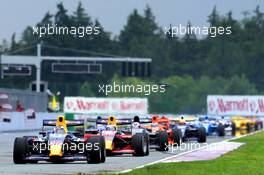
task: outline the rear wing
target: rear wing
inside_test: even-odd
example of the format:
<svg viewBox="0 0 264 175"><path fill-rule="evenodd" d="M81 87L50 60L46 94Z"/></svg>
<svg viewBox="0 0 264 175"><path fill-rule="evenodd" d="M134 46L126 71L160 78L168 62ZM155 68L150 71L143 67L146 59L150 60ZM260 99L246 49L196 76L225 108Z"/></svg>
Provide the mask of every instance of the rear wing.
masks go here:
<svg viewBox="0 0 264 175"><path fill-rule="evenodd" d="M132 123L132 119L116 119L116 125L128 125ZM97 122L95 123L100 124L107 125L108 123L108 119L100 119L95 121Z"/></svg>
<svg viewBox="0 0 264 175"><path fill-rule="evenodd" d="M66 125L69 126L84 126L84 120L66 120ZM53 120L43 120L43 126L56 126L57 122L57 120L55 119Z"/></svg>
<svg viewBox="0 0 264 175"><path fill-rule="evenodd" d="M152 118L140 118L139 120L141 121L138 123L143 124L152 123Z"/></svg>
<svg viewBox="0 0 264 175"><path fill-rule="evenodd" d="M177 118L170 118L169 120L173 122L176 122L177 123L181 121L181 120L185 120L187 122L191 122L196 120L196 118L183 118L185 119Z"/></svg>
<svg viewBox="0 0 264 175"><path fill-rule="evenodd" d="M109 123L109 118L99 118L101 119L95 118L87 118L87 120L85 121L89 122L93 122L97 124L101 124L105 125L109 124L108 121ZM133 123L133 118L120 118L118 119L113 119L116 121L116 125L128 125ZM140 118L140 123L151 123L151 118Z"/></svg>

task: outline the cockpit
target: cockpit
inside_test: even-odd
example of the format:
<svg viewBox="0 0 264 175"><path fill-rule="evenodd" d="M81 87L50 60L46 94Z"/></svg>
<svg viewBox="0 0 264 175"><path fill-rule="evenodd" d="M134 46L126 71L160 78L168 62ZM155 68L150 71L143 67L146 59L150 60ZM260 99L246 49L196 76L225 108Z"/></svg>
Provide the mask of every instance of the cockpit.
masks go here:
<svg viewBox="0 0 264 175"><path fill-rule="evenodd" d="M116 131L117 129L118 128L114 125L107 125L106 128L107 131Z"/></svg>
<svg viewBox="0 0 264 175"><path fill-rule="evenodd" d="M158 127L158 123L152 123L151 126L153 128Z"/></svg>
<svg viewBox="0 0 264 175"><path fill-rule="evenodd" d="M55 127L54 128L53 133L58 134L65 134L64 128L61 126L57 126Z"/></svg>

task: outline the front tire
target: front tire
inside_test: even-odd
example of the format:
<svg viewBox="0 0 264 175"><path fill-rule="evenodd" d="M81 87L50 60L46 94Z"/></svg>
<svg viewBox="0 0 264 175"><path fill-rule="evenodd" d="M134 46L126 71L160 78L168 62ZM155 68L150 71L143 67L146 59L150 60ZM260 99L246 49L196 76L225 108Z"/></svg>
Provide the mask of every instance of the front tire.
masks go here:
<svg viewBox="0 0 264 175"><path fill-rule="evenodd" d="M162 151L166 151L170 150L168 148L168 133L165 131L161 131L159 132L158 132L157 136L159 148L156 150Z"/></svg>
<svg viewBox="0 0 264 175"><path fill-rule="evenodd" d="M26 139L24 138L19 137L15 138L13 150L13 162L16 164L24 164L27 162L24 159L24 158L26 154L27 149L26 144Z"/></svg>
<svg viewBox="0 0 264 175"><path fill-rule="evenodd" d="M102 136L93 136L87 140L87 145L88 143L92 145L92 149L88 150L86 150L87 163L92 164L97 164L105 161L105 152L104 137ZM95 148L95 145L98 145L98 148Z"/></svg>

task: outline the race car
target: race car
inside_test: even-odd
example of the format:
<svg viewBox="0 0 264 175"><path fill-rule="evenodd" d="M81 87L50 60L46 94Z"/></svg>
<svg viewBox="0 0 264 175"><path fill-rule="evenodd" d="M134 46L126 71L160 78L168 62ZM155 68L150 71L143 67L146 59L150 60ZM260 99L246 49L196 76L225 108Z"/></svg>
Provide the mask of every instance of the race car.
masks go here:
<svg viewBox="0 0 264 175"><path fill-rule="evenodd" d="M67 131L69 126L79 126L84 125L84 120L65 120L64 116L59 115L56 120L43 120L43 131L39 132L40 136L29 136L19 137L15 138L13 152L13 161L15 164L36 163L39 161L46 161L54 163L60 163L76 161L87 161L87 163L100 163L105 162L105 142L103 136L94 136L87 139L80 137L76 136L74 132ZM44 130L45 126L49 126L52 130Z"/></svg>
<svg viewBox="0 0 264 175"><path fill-rule="evenodd" d="M248 118L241 116L235 116L231 118L232 124L232 133L234 133L238 130L246 130L248 133L251 132L255 125L255 122L252 120Z"/></svg>
<svg viewBox="0 0 264 175"><path fill-rule="evenodd" d="M205 116L201 116L200 115L199 120L202 124L204 128L205 126L206 132L207 133L205 134L210 135L225 136L225 127L217 118L213 117L208 117L206 114Z"/></svg>
<svg viewBox="0 0 264 175"><path fill-rule="evenodd" d="M196 118L192 117L186 118L183 116L179 117L181 118L172 118L170 119L171 123L173 129L180 129L183 135L182 136L182 141L190 141L194 140L200 142L198 143L202 143L206 142L206 130L202 123L197 120Z"/></svg>
<svg viewBox="0 0 264 175"><path fill-rule="evenodd" d="M106 119L100 118L96 118L96 125L86 130L85 131L84 138L87 139L96 135L100 135L104 136L105 140L105 146L107 155L131 154L135 156L145 156L149 155L149 136L146 130L140 127L139 118L135 116L134 120L128 119L117 119L113 116L111 116ZM128 125L131 127L122 129L117 126ZM87 121L94 121L93 119L89 120Z"/></svg>
<svg viewBox="0 0 264 175"><path fill-rule="evenodd" d="M230 118L228 117L221 116L218 118L218 122L222 124L224 126L225 130L225 135L230 134L228 135L232 134L232 122Z"/></svg>
<svg viewBox="0 0 264 175"><path fill-rule="evenodd" d="M170 121L167 117L163 116L161 117L154 115L149 122L151 122L151 124L150 125L146 125L145 127L149 133L150 143L150 148L155 149L159 151L168 151L169 147L168 148L169 145L180 146L180 145L182 141L182 133L180 129L176 128L170 128ZM147 120L149 119L141 119L144 120L144 123L148 123Z"/></svg>
<svg viewBox="0 0 264 175"><path fill-rule="evenodd" d="M250 127L253 127L255 131L263 129L263 121L259 118L258 118L255 116L247 116L245 117L251 121L251 125L253 125Z"/></svg>

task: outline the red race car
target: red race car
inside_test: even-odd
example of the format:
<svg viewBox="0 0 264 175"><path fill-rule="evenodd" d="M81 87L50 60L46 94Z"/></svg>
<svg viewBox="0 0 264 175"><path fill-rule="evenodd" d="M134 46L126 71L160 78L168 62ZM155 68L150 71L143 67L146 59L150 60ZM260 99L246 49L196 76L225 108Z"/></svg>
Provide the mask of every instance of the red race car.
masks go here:
<svg viewBox="0 0 264 175"><path fill-rule="evenodd" d="M149 155L149 136L146 129L140 127L138 116L133 119L117 119L113 116L111 116L106 119L101 118L95 119L96 125L86 130L85 131L84 138L88 139L89 138L95 135L100 135L104 136L105 140L105 146L107 155L124 154L132 154L135 156L145 156ZM125 125L128 127L118 128L122 125L125 126ZM93 119L91 120L88 119L87 121L94 121Z"/></svg>

